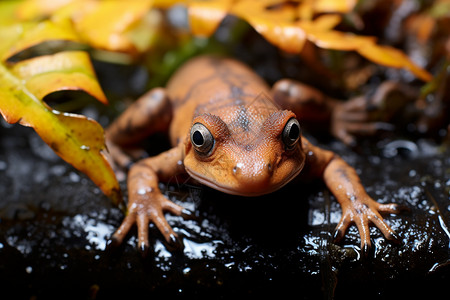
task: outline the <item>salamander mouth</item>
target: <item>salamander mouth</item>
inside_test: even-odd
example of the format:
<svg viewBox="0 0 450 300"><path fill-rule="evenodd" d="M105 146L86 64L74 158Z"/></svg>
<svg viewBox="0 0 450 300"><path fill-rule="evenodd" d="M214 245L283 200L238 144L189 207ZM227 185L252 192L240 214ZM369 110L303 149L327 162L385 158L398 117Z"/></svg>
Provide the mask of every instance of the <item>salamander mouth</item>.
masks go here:
<svg viewBox="0 0 450 300"><path fill-rule="evenodd" d="M229 194L250 197L254 197L263 195L271 193L283 187L299 174L304 167L302 165L296 172L292 173L289 177L277 184L274 184L267 188L259 189L258 190L248 189L245 184L238 186L220 184L210 178L202 176L193 171L188 168L186 168L187 173L194 179L200 183L219 191Z"/></svg>

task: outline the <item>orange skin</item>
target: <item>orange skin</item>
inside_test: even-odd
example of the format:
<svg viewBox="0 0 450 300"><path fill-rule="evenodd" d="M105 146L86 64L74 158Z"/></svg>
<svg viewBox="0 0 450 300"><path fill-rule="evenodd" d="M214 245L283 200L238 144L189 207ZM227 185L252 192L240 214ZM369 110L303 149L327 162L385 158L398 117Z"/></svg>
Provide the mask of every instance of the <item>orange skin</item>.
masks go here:
<svg viewBox="0 0 450 300"><path fill-rule="evenodd" d="M395 232L385 223L380 213L399 213L399 207L395 204L379 204L366 193L355 170L334 153L317 147L301 136L300 129L296 116L311 115L319 119L328 117L336 104L320 97L304 97L304 93L296 94L296 90L305 88L302 84L286 80L278 82L271 91L265 82L249 68L234 60L215 57L199 57L192 60L179 69L164 89L160 88L153 89L132 104L105 132L112 162L122 167L131 166L128 175L128 212L121 225L113 235L115 243L121 243L133 225L137 223L139 246L144 253L148 247L148 226L150 222L155 224L169 244L178 244L177 236L164 217L165 212L187 217L191 214L182 207L172 202L161 193L158 187L159 181L167 181L177 175L186 174L201 183L226 193L248 196L257 196L275 191L295 178L306 179L321 178L342 206L342 217L336 228L335 240L341 240L350 224L356 224L361 237L361 249L366 253L371 244L369 228L369 222L378 227L387 239L396 240ZM172 148L156 156L142 159L131 165L132 161L126 150L145 137L157 132L168 132ZM291 110L283 110L278 107L287 103Z"/></svg>

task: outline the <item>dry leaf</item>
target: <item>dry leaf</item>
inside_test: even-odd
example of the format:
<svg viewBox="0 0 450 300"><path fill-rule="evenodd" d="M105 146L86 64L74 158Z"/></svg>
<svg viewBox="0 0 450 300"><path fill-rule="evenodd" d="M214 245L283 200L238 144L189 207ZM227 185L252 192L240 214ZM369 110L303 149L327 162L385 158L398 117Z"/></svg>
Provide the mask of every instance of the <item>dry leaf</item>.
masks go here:
<svg viewBox="0 0 450 300"><path fill-rule="evenodd" d="M215 32L220 23L227 14L232 4L233 0L215 0L211 1L190 1L188 8L189 19L190 23L190 27L192 32L199 36L209 36Z"/></svg>
<svg viewBox="0 0 450 300"><path fill-rule="evenodd" d="M404 68L410 71L414 74L421 79L425 81L429 81L432 79L432 75L428 72L415 64L410 60L406 54L399 50L389 46L383 46L372 43L365 46L357 49L357 52L370 60L383 65L396 68Z"/></svg>
<svg viewBox="0 0 450 300"><path fill-rule="evenodd" d="M190 10L190 5L194 5L196 14L190 14L190 18L194 18L195 25L192 29L194 34L208 35L212 34L217 26L227 13L233 14L248 22L254 29L270 42L286 52L295 53L301 52L306 41L309 40L317 46L326 49L349 51L356 51L370 60L376 63L391 67L407 69L422 80L427 81L431 79L431 74L414 63L402 52L391 47L377 46L375 38L342 32L332 29L342 20L338 14L320 15L313 20L314 14L334 12L343 13L351 11L356 4L356 0L313 0L293 1L267 0L254 1L250 0L237 0L231 3L227 0L214 0L212 1L195 1L186 3ZM214 6L214 14L210 13Z"/></svg>
<svg viewBox="0 0 450 300"><path fill-rule="evenodd" d="M99 49L103 49L111 51L127 52L132 53L136 52L136 48L132 42L125 33L134 25L140 21L150 9L153 1L149 0L130 0L126 1L90 1L82 7L72 17L73 23L76 30L83 40L93 47Z"/></svg>

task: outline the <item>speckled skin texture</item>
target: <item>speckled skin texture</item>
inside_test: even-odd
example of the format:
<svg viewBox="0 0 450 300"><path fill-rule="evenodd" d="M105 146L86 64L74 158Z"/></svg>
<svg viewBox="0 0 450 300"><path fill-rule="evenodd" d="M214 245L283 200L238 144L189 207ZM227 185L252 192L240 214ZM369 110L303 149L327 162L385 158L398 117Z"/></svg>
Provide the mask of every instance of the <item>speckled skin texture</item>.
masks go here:
<svg viewBox="0 0 450 300"><path fill-rule="evenodd" d="M168 181L175 176L186 173L201 183L223 192L247 196L256 196L273 192L294 179L304 180L322 179L342 206L342 217L336 228L335 237L337 241L341 239L350 225L355 223L361 236L361 247L366 253L370 245L369 222L378 227L388 239L396 240L395 232L384 222L380 212L397 213L400 208L394 204L379 204L366 193L354 169L332 152L317 147L301 136L296 114L309 115L308 108L315 109L324 105L323 99L317 99L316 103L305 105L304 95L293 96L289 93L290 111L279 106L286 102L277 90L283 84L275 84L272 91L263 80L247 67L231 59L212 57L199 57L190 61L177 71L164 89L153 89L139 99L122 114L107 130L106 135L112 160L119 166L129 165L131 161L124 149L146 136L158 132L167 132L173 148L156 156L140 160L132 165L128 173L128 214L113 237L117 243L121 243L133 224L137 223L139 246L145 254L148 247L148 223L153 222L161 232L168 243L178 245L177 236L164 217L165 212L188 217L190 213L163 196L158 187L158 181ZM283 205L288 209L290 204L281 201L272 205Z"/></svg>

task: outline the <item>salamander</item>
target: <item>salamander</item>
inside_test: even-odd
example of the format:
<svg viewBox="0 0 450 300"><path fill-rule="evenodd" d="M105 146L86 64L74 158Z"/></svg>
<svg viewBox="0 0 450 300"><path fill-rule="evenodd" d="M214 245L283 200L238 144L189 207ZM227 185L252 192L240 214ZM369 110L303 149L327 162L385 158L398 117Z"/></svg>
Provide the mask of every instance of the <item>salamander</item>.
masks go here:
<svg viewBox="0 0 450 300"><path fill-rule="evenodd" d="M306 101L303 94L294 92L302 88L301 83L291 80L282 80L270 88L264 80L248 67L234 59L212 56L202 56L191 59L174 73L165 88L153 88L127 108L106 130L106 138L111 160L119 167L130 166L127 177L128 197L128 211L121 225L113 235L113 240L120 244L135 223L137 227L139 248L143 251L149 247L149 223L154 223L168 243L177 243L178 237L166 220L165 213L189 217L190 212L166 198L158 187L158 182L167 181L176 176L184 174L209 187L230 194L255 197L278 190L294 179L321 179L342 206L342 216L336 227L335 241L342 239L350 225L356 224L361 238L361 250L367 252L371 244L369 225L375 224L388 240L397 240L396 232L383 220L382 213L398 213L401 207L395 203L380 204L369 196L362 185L356 171L335 153L315 146L302 136L300 123L303 118L321 118L333 108L333 103L325 103L321 97L309 97ZM141 159L135 163L125 150L148 136L161 132L167 133L172 147L158 155ZM295 201L293 197L284 201Z"/></svg>

